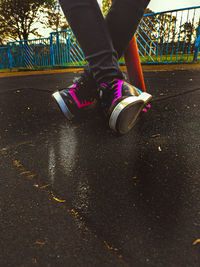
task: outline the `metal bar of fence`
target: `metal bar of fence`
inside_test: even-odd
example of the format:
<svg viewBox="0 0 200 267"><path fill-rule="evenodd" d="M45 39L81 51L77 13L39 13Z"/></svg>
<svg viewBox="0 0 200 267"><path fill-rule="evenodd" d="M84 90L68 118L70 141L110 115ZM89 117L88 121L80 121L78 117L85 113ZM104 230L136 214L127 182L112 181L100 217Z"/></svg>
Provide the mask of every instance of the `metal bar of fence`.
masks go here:
<svg viewBox="0 0 200 267"><path fill-rule="evenodd" d="M161 20L161 15L158 17L160 17L159 24L159 28L158 33L157 42L156 55L156 62L158 58L158 49L160 34L160 30L161 26L160 28Z"/></svg>
<svg viewBox="0 0 200 267"><path fill-rule="evenodd" d="M67 66L68 63L68 43L67 34L65 37L66 44L65 42L65 60Z"/></svg>
<svg viewBox="0 0 200 267"><path fill-rule="evenodd" d="M162 44L161 51L161 62L162 60L163 53L164 43L165 32L166 20L167 16L165 13L165 16L163 30Z"/></svg>
<svg viewBox="0 0 200 267"><path fill-rule="evenodd" d="M62 31L61 36L60 40L61 38L60 43L60 59L62 65L64 63L63 56L63 32Z"/></svg>
<svg viewBox="0 0 200 267"><path fill-rule="evenodd" d="M149 48L150 51L154 53L154 56L156 54L151 48L149 45L139 32L137 32L138 35L144 42ZM146 49L145 50L146 52Z"/></svg>
<svg viewBox="0 0 200 267"><path fill-rule="evenodd" d="M76 45L76 50L82 60L84 57L84 55L82 50L79 45L75 42L77 46ZM73 41L74 41L74 40L73 36L71 36Z"/></svg>
<svg viewBox="0 0 200 267"><path fill-rule="evenodd" d="M10 49L10 45L8 45L8 53L9 67L10 71L12 71L12 55Z"/></svg>
<svg viewBox="0 0 200 267"><path fill-rule="evenodd" d="M75 52L76 51L75 48L74 44L72 43L73 50L71 50L71 56L73 56L73 60L76 61L78 61L80 64L81 60L80 59Z"/></svg>
<svg viewBox="0 0 200 267"><path fill-rule="evenodd" d="M42 44L41 46L42 50L43 64L43 66L47 66L48 62L47 64L47 58L45 52L45 46Z"/></svg>
<svg viewBox="0 0 200 267"><path fill-rule="evenodd" d="M185 25L186 25L185 28L184 36L185 35L186 35L187 30L188 26L189 12L191 10L188 10L187 17L187 21ZM186 38L184 38L184 40L182 52L182 56L181 60L183 60L183 57L185 48Z"/></svg>
<svg viewBox="0 0 200 267"><path fill-rule="evenodd" d="M53 38L51 33L50 38L50 48L51 60L51 64L52 68L54 68L55 62L54 52L53 45Z"/></svg>
<svg viewBox="0 0 200 267"><path fill-rule="evenodd" d="M22 54L20 62L20 66L24 65L23 64L24 57L23 52L22 46L22 42L20 42L19 47L20 45L20 50Z"/></svg>
<svg viewBox="0 0 200 267"><path fill-rule="evenodd" d="M199 20L196 32L196 38L194 48L194 56L193 60L195 63L198 59L198 57L200 46L200 18Z"/></svg>
<svg viewBox="0 0 200 267"><path fill-rule="evenodd" d="M65 65L67 65L68 57L67 47L68 48L67 34L65 31L64 42L65 40L64 47L64 57Z"/></svg>
<svg viewBox="0 0 200 267"><path fill-rule="evenodd" d="M144 51L146 51L144 47L139 40L137 40L138 44L138 45L142 47ZM149 57L150 57L152 61L154 61L152 57L149 55ZM141 54L141 50L139 50L140 55Z"/></svg>
<svg viewBox="0 0 200 267"><path fill-rule="evenodd" d="M157 30L156 28L149 18L149 17L146 16L145 18L146 18L154 29ZM158 21L155 15L154 18L158 23Z"/></svg>
<svg viewBox="0 0 200 267"><path fill-rule="evenodd" d="M65 63L64 56L64 45L62 41L61 46L61 53L62 63Z"/></svg>
<svg viewBox="0 0 200 267"><path fill-rule="evenodd" d="M72 37L71 35L70 37L72 41L71 43L73 48L76 52L78 54L77 58L79 59L83 59L84 57L83 53L79 46L77 44ZM75 43L76 45L77 46L74 45Z"/></svg>
<svg viewBox="0 0 200 267"><path fill-rule="evenodd" d="M74 63L76 60L72 52L70 52L70 63Z"/></svg>
<svg viewBox="0 0 200 267"><path fill-rule="evenodd" d="M152 32L150 28L148 26L144 21L145 20L141 20L141 24L142 22L147 28L150 32ZM153 33L154 38L156 39L157 38ZM139 28L141 28L142 30L142 28L139 24Z"/></svg>
<svg viewBox="0 0 200 267"><path fill-rule="evenodd" d="M79 59L73 49L71 51L71 58L73 59L73 63L80 62ZM72 46L74 49L73 45Z"/></svg>
<svg viewBox="0 0 200 267"><path fill-rule="evenodd" d="M71 39L69 39L69 65L71 62L71 52L70 54L71 48Z"/></svg>
<svg viewBox="0 0 200 267"><path fill-rule="evenodd" d="M69 42L68 38L69 38L67 34L66 43L66 53L67 59L66 62L68 66L69 60Z"/></svg>
<svg viewBox="0 0 200 267"><path fill-rule="evenodd" d="M59 50L59 33L57 33L56 36L56 42L57 46L56 44L57 49L57 53L58 65L60 63Z"/></svg>
<svg viewBox="0 0 200 267"><path fill-rule="evenodd" d="M140 50L138 50L138 51L141 57L142 56L144 60L145 61L147 62L147 60ZM139 44L140 44L138 40L137 42Z"/></svg>
<svg viewBox="0 0 200 267"><path fill-rule="evenodd" d="M72 45L74 49L76 52L77 59L80 61L81 60L83 60L83 58L80 54L78 50L72 42ZM79 56L79 57L78 58L78 56Z"/></svg>
<svg viewBox="0 0 200 267"><path fill-rule="evenodd" d="M65 52L64 51L65 63L67 66L68 62L68 38L67 40L68 36L68 32L65 32L64 41L65 39L65 44L64 48Z"/></svg>
<svg viewBox="0 0 200 267"><path fill-rule="evenodd" d="M62 64L66 65L65 54L65 45L64 38L63 38L61 46L62 54ZM64 37L64 36L63 35L63 37Z"/></svg>
<svg viewBox="0 0 200 267"><path fill-rule="evenodd" d="M43 62L42 60L42 66L45 66L46 64L46 58L44 52L44 47L45 46L41 45L41 50Z"/></svg>
<svg viewBox="0 0 200 267"><path fill-rule="evenodd" d="M172 14L171 12L170 19L169 29L168 36L167 44L166 57L166 61L167 59L168 52L169 44L169 39L171 26L172 18Z"/></svg>
<svg viewBox="0 0 200 267"><path fill-rule="evenodd" d="M152 42L155 47L156 47L156 44L152 41L151 37L147 36L147 37L151 42L151 44ZM146 36L146 33L140 25L138 27ZM139 31L137 31L137 34L139 34ZM155 38L156 38L156 37L155 36Z"/></svg>
<svg viewBox="0 0 200 267"><path fill-rule="evenodd" d="M179 47L180 43L180 39L182 24L183 12L182 10L180 23L179 30L179 34L177 47L176 58L176 62L178 58Z"/></svg>
<svg viewBox="0 0 200 267"><path fill-rule="evenodd" d="M192 25L190 37L188 49L187 61L189 59L189 55L191 47L192 36L193 34L194 25L194 21L196 10L197 9L194 9L193 20L192 21Z"/></svg>
<svg viewBox="0 0 200 267"><path fill-rule="evenodd" d="M174 42L176 33L176 29L177 17L177 11L176 13L175 22L173 34L172 46L171 53L171 61L172 61L174 46Z"/></svg>

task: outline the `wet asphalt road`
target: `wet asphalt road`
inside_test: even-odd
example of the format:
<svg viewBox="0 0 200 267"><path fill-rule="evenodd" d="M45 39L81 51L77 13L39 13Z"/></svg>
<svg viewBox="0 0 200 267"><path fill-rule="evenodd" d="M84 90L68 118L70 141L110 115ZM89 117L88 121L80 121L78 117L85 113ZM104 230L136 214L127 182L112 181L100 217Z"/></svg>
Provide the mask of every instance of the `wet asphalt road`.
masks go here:
<svg viewBox="0 0 200 267"><path fill-rule="evenodd" d="M68 122L60 113L51 96L51 92L70 83L75 74L71 73L4 78L0 78L0 247L0 266L84 266L187 267L200 266L200 116L200 71L182 71L145 72L145 77L148 89L154 97L151 111L143 116L132 131L125 136L117 137L110 132L101 114L97 112L82 121Z"/></svg>

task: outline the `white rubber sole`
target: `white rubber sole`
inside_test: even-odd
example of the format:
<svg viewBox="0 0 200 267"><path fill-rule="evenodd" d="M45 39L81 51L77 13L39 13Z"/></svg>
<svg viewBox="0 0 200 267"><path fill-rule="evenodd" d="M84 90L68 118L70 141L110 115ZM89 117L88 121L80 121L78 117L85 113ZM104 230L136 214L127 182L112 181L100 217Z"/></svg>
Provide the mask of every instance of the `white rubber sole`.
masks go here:
<svg viewBox="0 0 200 267"><path fill-rule="evenodd" d="M135 116L133 119L133 121L137 121L136 120L138 116L142 110L144 105L149 102L152 97L151 95L145 92L137 96L131 96L124 99L119 103L117 105L112 112L109 121L109 125L112 130L117 131L116 127L119 116L122 111L130 105L133 105L134 103L143 102L143 104L135 115Z"/></svg>
<svg viewBox="0 0 200 267"><path fill-rule="evenodd" d="M60 108L64 115L68 120L72 120L74 116L70 111L64 101L62 97L59 92L56 92L51 95L55 98L55 99Z"/></svg>

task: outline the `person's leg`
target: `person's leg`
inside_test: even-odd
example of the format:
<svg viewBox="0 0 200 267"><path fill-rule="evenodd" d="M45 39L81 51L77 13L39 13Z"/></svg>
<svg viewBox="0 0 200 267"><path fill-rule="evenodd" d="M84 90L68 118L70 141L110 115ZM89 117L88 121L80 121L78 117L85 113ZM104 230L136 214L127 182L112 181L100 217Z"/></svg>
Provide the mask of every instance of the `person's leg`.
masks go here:
<svg viewBox="0 0 200 267"><path fill-rule="evenodd" d="M69 23L79 42L89 63L85 68L85 73L91 80L93 77L99 82L103 80L110 79L110 77L122 77L117 61L120 58L127 47L133 36L148 4L151 0L113 0L112 4L104 23L102 15L96 0L60 0L60 3Z"/></svg>
<svg viewBox="0 0 200 267"><path fill-rule="evenodd" d="M114 78L122 78L122 74L119 67L118 62L118 57L116 52L112 45L112 41L102 14L98 4L96 0L59 0L64 13L84 53L86 59L89 63L90 68L94 78L98 84L104 81L108 81Z"/></svg>
<svg viewBox="0 0 200 267"><path fill-rule="evenodd" d="M105 20L110 36L112 40L113 46L116 51L118 55L118 58L120 58L127 48L132 38L135 33L139 23L150 0L113 0L112 3L111 7Z"/></svg>
<svg viewBox="0 0 200 267"><path fill-rule="evenodd" d="M132 38L135 33L137 28L146 8L151 0L113 0L111 7L105 19L106 24L111 38L114 49L117 53L118 60L121 57L127 48ZM92 80L92 73L89 66L88 64L85 68L85 74L89 76Z"/></svg>

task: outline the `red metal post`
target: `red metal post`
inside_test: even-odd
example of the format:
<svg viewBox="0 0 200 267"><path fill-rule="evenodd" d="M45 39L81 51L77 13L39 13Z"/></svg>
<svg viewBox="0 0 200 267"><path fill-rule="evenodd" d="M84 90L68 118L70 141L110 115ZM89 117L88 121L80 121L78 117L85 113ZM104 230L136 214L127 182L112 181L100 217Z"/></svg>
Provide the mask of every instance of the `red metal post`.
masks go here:
<svg viewBox="0 0 200 267"><path fill-rule="evenodd" d="M134 36L126 51L124 55L125 61L130 82L138 88L143 91L146 92L146 89L144 80L143 73L140 60L138 48L137 44L136 37Z"/></svg>

